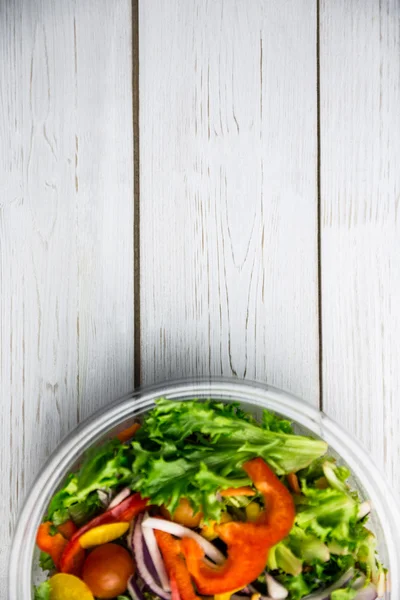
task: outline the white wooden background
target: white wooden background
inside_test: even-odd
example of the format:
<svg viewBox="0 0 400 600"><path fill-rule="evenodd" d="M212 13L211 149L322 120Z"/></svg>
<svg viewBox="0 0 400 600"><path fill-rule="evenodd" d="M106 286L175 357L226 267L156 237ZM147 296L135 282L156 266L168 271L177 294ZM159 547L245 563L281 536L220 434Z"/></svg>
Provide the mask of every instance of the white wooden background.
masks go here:
<svg viewBox="0 0 400 600"><path fill-rule="evenodd" d="M0 0L0 283L1 287L0 434L0 581L3 592L11 536L21 502L45 459L78 421L139 384L196 374L247 377L279 385L322 407L368 448L398 494L400 485L400 0L138 0Z"/></svg>

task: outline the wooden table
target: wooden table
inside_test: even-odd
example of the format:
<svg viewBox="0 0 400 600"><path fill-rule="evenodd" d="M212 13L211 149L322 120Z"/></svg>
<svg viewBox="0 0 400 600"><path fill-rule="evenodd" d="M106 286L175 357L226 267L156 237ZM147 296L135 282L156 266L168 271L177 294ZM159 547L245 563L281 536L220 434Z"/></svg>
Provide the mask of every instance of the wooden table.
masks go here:
<svg viewBox="0 0 400 600"><path fill-rule="evenodd" d="M22 501L38 470L66 433L95 410L140 384L197 374L259 379L290 390L326 411L366 446L399 495L400 485L400 0L145 0L83 0L0 0L0 130L1 380L0 577L5 578L11 533Z"/></svg>

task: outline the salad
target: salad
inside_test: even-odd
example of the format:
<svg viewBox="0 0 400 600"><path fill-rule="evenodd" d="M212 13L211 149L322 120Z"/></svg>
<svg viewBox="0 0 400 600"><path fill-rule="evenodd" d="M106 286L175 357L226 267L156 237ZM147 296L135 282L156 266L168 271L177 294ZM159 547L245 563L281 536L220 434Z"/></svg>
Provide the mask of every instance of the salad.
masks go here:
<svg viewBox="0 0 400 600"><path fill-rule="evenodd" d="M159 399L154 409L115 438L87 452L79 469L69 474L63 485L50 501L45 517L38 529L36 542L40 552L40 565L47 577L34 591L34 600L203 600L375 600L385 593L386 571L377 558L375 535L367 528L370 508L347 483L351 472L327 454L327 444L323 441L294 433L290 422L264 409L260 423L234 403L186 401L182 402Z"/></svg>

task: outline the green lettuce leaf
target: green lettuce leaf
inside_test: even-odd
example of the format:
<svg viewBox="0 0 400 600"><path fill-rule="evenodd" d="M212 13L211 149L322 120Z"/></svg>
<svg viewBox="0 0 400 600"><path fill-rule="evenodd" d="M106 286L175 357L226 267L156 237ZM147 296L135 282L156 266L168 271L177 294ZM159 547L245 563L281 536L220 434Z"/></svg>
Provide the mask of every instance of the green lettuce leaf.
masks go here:
<svg viewBox="0 0 400 600"><path fill-rule="evenodd" d="M364 571L375 585L377 585L383 570L381 563L377 559L377 541L375 536L365 528L363 528L365 533L363 538L358 545L356 555L358 560Z"/></svg>
<svg viewBox="0 0 400 600"><path fill-rule="evenodd" d="M341 557L335 557L331 556L330 560L326 562L322 562L315 560L307 565L308 568L299 574L293 575L289 573L284 573L281 569L275 576L290 592L289 596L290 600L299 600L311 593L329 587L337 581L349 568L354 566L354 560L351 556Z"/></svg>
<svg viewBox="0 0 400 600"><path fill-rule="evenodd" d="M96 515L102 507L97 491L93 491L85 500L74 504L69 505L68 512L69 518L71 518L78 527L80 527Z"/></svg>
<svg viewBox="0 0 400 600"><path fill-rule="evenodd" d="M174 511L181 497L187 497L194 509L203 510L206 520L219 518L223 505L216 495L219 490L229 487L237 487L251 483L242 470L243 462L260 455L280 475L306 467L314 460L326 452L326 442L292 434L290 423L267 411L263 415L262 426L258 424L252 416L244 412L237 403L203 402L192 401L182 402L160 399L153 410L146 415L142 428L137 432L133 443L122 444L115 439L88 452L81 467L76 473L70 474L64 485L51 500L46 517L58 525L71 517L79 526L87 521L99 508L96 490L129 486L150 498L153 504L166 504L170 511Z"/></svg>
<svg viewBox="0 0 400 600"><path fill-rule="evenodd" d="M331 600L352 600L356 597L358 593L357 590L352 589L348 587L348 588L340 590L336 590L331 593Z"/></svg>
<svg viewBox="0 0 400 600"><path fill-rule="evenodd" d="M330 557L330 552L328 546L314 535L308 534L302 529L295 525L292 529L289 536L288 541L289 546L297 556L300 556L304 562L310 563L316 560L323 562L329 561Z"/></svg>
<svg viewBox="0 0 400 600"><path fill-rule="evenodd" d="M327 446L325 442L290 433L290 424L269 412L264 413L262 427L251 416L247 415L234 403L228 405L214 402L178 402L161 399L147 416L132 445L134 456L132 469L134 475L133 486L144 496L149 496L153 504L166 504L170 512L174 511L181 497L187 497L195 510L202 510L206 519L219 519L223 506L216 498L216 493L221 489L250 484L241 467L244 462L255 457L263 457L279 476L303 468L326 452Z"/></svg>
<svg viewBox="0 0 400 600"><path fill-rule="evenodd" d="M350 473L346 467L337 466L334 459L323 457L316 460L298 473L302 494L296 497L296 513L295 524L287 538L271 549L268 561L268 569L278 573L277 577L290 593L289 600L298 600L317 590L331 586L348 570L357 566L367 575L367 583L370 579L376 584L382 572L382 567L376 558L376 538L365 526L366 518L358 519L360 503L357 493L351 490L346 482ZM348 589L337 591L336 596L331 597L339 600L352 600L355 590ZM296 559L300 561L303 567L301 572L296 572ZM286 549L282 557L282 548ZM317 486L321 484L323 489Z"/></svg>
<svg viewBox="0 0 400 600"><path fill-rule="evenodd" d="M282 541L270 549L267 562L267 566L270 570L274 570L278 569L284 573L296 576L300 575L302 571L303 561L302 559L295 555L286 542Z"/></svg>
<svg viewBox="0 0 400 600"><path fill-rule="evenodd" d="M290 595L290 600L299 600L310 593L312 589L302 574L299 574L295 576L287 577L284 582L285 587L289 591Z"/></svg>
<svg viewBox="0 0 400 600"><path fill-rule="evenodd" d="M151 441L162 446L171 442L176 447L180 447L189 439L193 439L199 446L224 447L228 450L243 453L245 461L248 456L262 456L269 461L279 475L304 468L327 451L327 444L323 441L281 432L287 429L287 422L274 415L267 418L268 410L264 415L264 425L270 419L273 424L273 430L262 428L251 418L245 418L238 405L196 401L180 402L161 399L147 417L144 425L135 437L142 443L147 444ZM281 428L277 425L280 421L284 422Z"/></svg>
<svg viewBox="0 0 400 600"><path fill-rule="evenodd" d="M51 571L55 570L55 566L53 561L51 557L48 553L42 551L40 552L39 561L39 565L42 570L47 571Z"/></svg>
<svg viewBox="0 0 400 600"><path fill-rule="evenodd" d="M264 410L262 418L262 426L264 430L288 434L293 434L293 429L290 421L281 418L276 415L268 410Z"/></svg>
<svg viewBox="0 0 400 600"><path fill-rule="evenodd" d="M51 587L49 581L45 581L38 586L34 588L34 600L50 600Z"/></svg>
<svg viewBox="0 0 400 600"><path fill-rule="evenodd" d="M92 493L100 489L128 485L132 480L131 464L132 460L132 451L130 447L121 443L117 440L112 440L99 447L94 448L86 454L85 459L79 471L69 475L63 487L53 497L49 505L46 519L54 521L59 525L72 516L69 510L74 504L72 511L79 511L82 517L76 521L82 521L83 512L88 519L93 513L98 500Z"/></svg>

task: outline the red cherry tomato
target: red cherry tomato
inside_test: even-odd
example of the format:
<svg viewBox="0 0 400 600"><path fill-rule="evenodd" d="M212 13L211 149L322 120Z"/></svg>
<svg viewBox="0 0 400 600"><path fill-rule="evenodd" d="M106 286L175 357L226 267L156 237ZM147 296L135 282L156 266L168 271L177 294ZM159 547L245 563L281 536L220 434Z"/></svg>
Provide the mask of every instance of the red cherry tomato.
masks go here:
<svg viewBox="0 0 400 600"><path fill-rule="evenodd" d="M134 572L135 568L132 558L128 551L122 547L116 544L109 543L95 548L88 556L84 564L83 569L82 579L90 589L94 596L100 599L110 599L124 593L127 587L128 580Z"/></svg>

